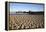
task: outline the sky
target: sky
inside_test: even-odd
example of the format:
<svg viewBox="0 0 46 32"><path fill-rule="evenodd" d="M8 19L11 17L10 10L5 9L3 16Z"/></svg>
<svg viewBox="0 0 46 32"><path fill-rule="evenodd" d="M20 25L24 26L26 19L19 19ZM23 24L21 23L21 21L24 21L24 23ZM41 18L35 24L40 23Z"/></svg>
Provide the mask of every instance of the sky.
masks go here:
<svg viewBox="0 0 46 32"><path fill-rule="evenodd" d="M14 3L10 3L10 12L22 11L24 11L28 12L29 10L35 12L43 11L43 5L39 5L33 4L26 4Z"/></svg>

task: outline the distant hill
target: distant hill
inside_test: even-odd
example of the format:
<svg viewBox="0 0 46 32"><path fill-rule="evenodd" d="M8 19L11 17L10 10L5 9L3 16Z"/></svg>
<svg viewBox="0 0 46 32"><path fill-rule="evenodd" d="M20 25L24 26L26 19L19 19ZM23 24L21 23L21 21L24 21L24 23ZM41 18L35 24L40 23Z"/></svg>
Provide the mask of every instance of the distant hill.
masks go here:
<svg viewBox="0 0 46 32"><path fill-rule="evenodd" d="M36 12L28 11L30 12L22 11L24 12L19 11L21 12L10 12L10 14L35 14L33 15L38 14L44 14L44 11Z"/></svg>

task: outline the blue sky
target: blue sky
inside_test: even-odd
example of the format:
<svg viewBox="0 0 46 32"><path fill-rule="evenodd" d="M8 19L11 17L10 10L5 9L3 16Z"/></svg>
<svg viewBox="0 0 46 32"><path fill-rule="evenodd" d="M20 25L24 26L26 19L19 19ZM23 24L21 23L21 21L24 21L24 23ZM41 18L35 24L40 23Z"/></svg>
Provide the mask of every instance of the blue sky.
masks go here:
<svg viewBox="0 0 46 32"><path fill-rule="evenodd" d="M33 4L26 4L14 3L10 3L10 12L22 11L29 11L30 10L34 12L41 11L43 11L43 5L39 5Z"/></svg>

